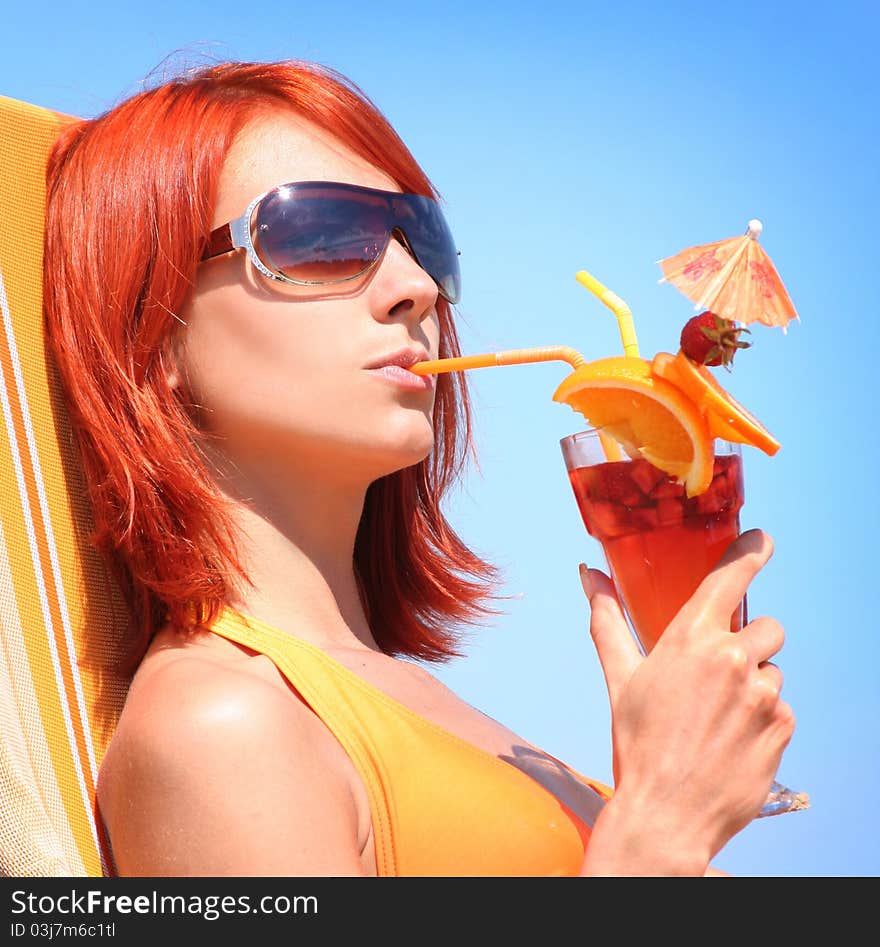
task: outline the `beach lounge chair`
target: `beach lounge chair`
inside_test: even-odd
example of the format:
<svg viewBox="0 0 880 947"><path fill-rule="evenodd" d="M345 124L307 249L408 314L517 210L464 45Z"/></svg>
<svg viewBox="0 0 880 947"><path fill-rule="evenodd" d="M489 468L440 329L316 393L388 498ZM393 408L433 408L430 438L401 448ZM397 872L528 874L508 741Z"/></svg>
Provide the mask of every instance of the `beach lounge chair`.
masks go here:
<svg viewBox="0 0 880 947"><path fill-rule="evenodd" d="M42 311L42 256L46 158L58 131L73 118L0 95L0 410L0 710L0 876L103 876L113 871L95 807L95 785L102 756L121 710L127 683L117 670L130 617L114 583L89 541L91 523L86 493L55 374L45 346Z"/></svg>

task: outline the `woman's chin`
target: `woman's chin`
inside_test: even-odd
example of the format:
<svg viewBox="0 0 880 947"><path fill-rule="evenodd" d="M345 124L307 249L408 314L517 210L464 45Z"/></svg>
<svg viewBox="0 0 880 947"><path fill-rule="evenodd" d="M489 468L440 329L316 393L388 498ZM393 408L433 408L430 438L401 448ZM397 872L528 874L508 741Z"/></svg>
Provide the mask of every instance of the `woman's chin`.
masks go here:
<svg viewBox="0 0 880 947"><path fill-rule="evenodd" d="M386 439L384 444L372 444L372 450L365 450L361 455L361 460L365 465L373 468L375 474L371 479L377 479L418 464L430 455L434 447L433 431L428 437L421 434L392 444ZM371 453L372 457L368 458Z"/></svg>

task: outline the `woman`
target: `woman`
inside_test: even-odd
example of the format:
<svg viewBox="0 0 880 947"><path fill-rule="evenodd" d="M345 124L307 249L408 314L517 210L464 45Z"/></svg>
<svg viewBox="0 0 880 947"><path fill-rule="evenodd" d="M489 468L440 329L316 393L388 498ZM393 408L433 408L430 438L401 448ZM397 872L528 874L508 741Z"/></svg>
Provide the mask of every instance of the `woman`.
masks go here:
<svg viewBox="0 0 880 947"><path fill-rule="evenodd" d="M783 644L783 629L769 617L732 636L728 617L771 552L769 539L756 530L738 539L646 660L636 650L606 575L582 569L593 635L609 688L613 718L615 791L579 775L465 703L413 660L441 661L456 652L455 629L491 612L496 573L457 538L439 509L444 492L460 473L469 436L467 392L462 377L421 378L406 369L416 361L459 352L450 307L458 298L458 258L429 180L375 106L344 78L312 64L217 65L141 94L63 136L50 162L45 283L48 327L86 464L100 548L112 559L141 633L131 648L135 672L124 711L101 768L97 801L121 875L704 874L721 846L757 814L794 727L791 711L779 698L781 676L769 660Z"/></svg>

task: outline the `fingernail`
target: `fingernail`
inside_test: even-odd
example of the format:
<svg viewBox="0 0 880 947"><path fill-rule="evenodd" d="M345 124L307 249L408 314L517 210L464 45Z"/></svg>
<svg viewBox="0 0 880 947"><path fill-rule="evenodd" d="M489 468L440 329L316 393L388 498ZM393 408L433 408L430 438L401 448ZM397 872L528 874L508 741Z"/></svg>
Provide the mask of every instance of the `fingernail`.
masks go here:
<svg viewBox="0 0 880 947"><path fill-rule="evenodd" d="M579 563L579 572L584 591L589 599L592 595L592 582L589 575L589 571L587 565L583 563Z"/></svg>

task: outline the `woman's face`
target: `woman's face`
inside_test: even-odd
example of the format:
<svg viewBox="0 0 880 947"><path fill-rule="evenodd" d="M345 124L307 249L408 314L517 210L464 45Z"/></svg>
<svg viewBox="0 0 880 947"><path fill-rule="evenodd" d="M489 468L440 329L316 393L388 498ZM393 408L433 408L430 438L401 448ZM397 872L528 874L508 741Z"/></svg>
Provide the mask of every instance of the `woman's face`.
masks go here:
<svg viewBox="0 0 880 947"><path fill-rule="evenodd" d="M301 287L268 280L256 270L240 250L201 263L192 301L181 315L186 324L178 351L179 377L199 411L202 426L219 438L216 447L241 470L274 469L318 475L330 481L367 484L375 478L421 461L433 448L433 379L423 384L374 367L404 349L414 350L422 358L436 358L438 347L437 286L394 238L379 262L367 275L348 282L320 287ZM239 217L255 196L281 183L310 180L327 180L400 191L394 180L294 114L281 111L261 119L245 130L230 151L222 173L212 228Z"/></svg>

